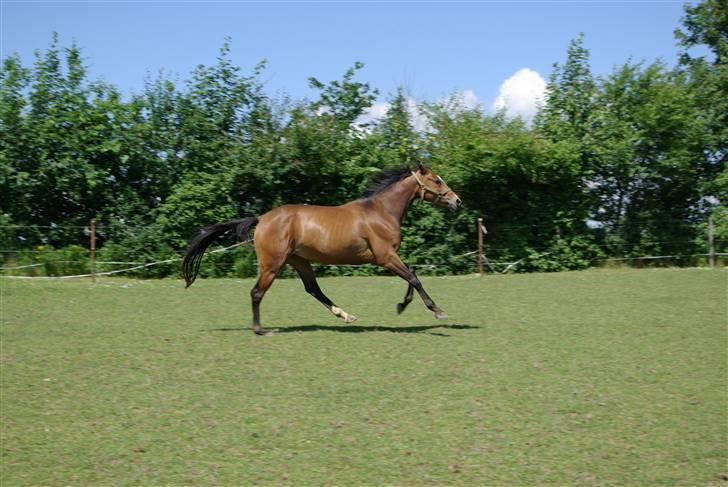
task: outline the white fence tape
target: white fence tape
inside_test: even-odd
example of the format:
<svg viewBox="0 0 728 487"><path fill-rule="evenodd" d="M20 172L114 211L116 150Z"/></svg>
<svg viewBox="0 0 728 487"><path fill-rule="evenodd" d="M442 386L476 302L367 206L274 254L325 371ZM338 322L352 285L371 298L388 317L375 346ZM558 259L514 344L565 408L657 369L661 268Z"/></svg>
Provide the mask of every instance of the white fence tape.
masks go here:
<svg viewBox="0 0 728 487"><path fill-rule="evenodd" d="M182 260L182 256L161 261L142 264L134 262L108 261L98 262L96 264L139 264L132 267L110 271L66 276L0 276L4 278L15 279L63 279L82 278L96 276L107 276L141 269L158 265L170 263ZM515 262L491 262L483 254L484 263L486 263L493 273L505 274L519 264L529 259L547 256L554 252L548 252L527 256ZM593 262L640 260L653 260L702 256L708 256L712 254L700 254L657 256L645 256L601 259L592 259ZM414 264L409 267L434 269L447 264L441 263ZM214 250L207 253L217 253L227 251L250 242L239 242L230 246ZM11 270L35 267L45 265L43 263L12 267L1 267L0 270ZM464 257L473 256L479 252L475 250L455 257ZM504 266L505 270L497 271L494 266ZM728 256L728 253L715 253L714 256ZM339 265L338 267L359 267L354 265ZM54 261L70 263L72 261Z"/></svg>
<svg viewBox="0 0 728 487"><path fill-rule="evenodd" d="M47 264L66 264L70 263L72 264L79 263L79 261L67 261L57 260L55 261L49 261L42 263L31 264L27 265L15 266L6 266L0 267L0 270L12 270L28 268L43 266ZM96 264L107 265L139 265L144 264L141 262L135 262L113 261L97 261Z"/></svg>
<svg viewBox="0 0 728 487"><path fill-rule="evenodd" d="M96 276L107 276L140 269L154 266L162 264L170 263L182 260L182 256L177 258L169 259L161 261L137 265L132 267L110 271L66 276L1 276L5 278L18 279L65 279L80 278ZM235 244L224 248L214 250L208 253L217 253L230 250L249 242L239 242ZM8 270L39 266L45 264L33 264L26 266L22 266L11 268L2 268ZM97 264L122 264L125 262L97 262ZM138 264L136 263L127 263L130 264Z"/></svg>

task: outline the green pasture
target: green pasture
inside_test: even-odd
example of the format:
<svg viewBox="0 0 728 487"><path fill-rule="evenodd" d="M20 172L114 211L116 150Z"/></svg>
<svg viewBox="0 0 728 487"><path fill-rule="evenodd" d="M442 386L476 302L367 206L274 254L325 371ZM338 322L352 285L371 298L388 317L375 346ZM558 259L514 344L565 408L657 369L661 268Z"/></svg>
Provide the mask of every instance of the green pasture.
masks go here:
<svg viewBox="0 0 728 487"><path fill-rule="evenodd" d="M341 308L360 317L352 326L335 319L293 279L278 280L262 303L263 326L280 328L276 336L259 338L250 331L249 279L200 280L187 291L179 280L101 279L97 281L0 279L1 338L0 485L50 485L723 485L728 471L728 355L725 271L700 269L647 269L497 276L423 277L424 286L451 319L438 323L417 297L403 315L394 314L407 286L396 277L321 278L321 287Z"/></svg>

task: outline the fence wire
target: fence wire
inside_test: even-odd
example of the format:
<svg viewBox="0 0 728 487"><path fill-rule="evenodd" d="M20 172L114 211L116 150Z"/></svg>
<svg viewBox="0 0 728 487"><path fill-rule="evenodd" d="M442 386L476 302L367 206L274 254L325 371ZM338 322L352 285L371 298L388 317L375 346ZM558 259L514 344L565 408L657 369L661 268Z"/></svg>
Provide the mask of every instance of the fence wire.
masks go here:
<svg viewBox="0 0 728 487"><path fill-rule="evenodd" d="M88 264L88 254L84 257L87 261L61 259L23 264L32 256L36 260L42 259L44 254L58 253L60 249L46 248L33 249L0 249L0 259L8 261L11 255L29 255L18 265L3 265L0 269L5 275L1 277L16 279L67 279L128 274L166 264L180 263L183 258L181 254L171 258L147 262L142 259L135 259L136 255L130 254L131 260L94 260L94 264L103 267L112 265L111 269L94 272L79 272L66 275L53 275L37 276L12 274L19 271L30 271L39 268L63 265L92 269ZM484 266L484 270L496 274L504 274L517 270L531 261L538 260L560 266L561 262L553 255L559 251L554 249L555 245L525 246L522 250L529 254L518 258L511 257L508 261L493 260L487 255L501 254L505 251L512 251L512 248L486 243L482 253L477 249L449 257L447 262L418 262L408 266L412 268L438 272L455 269L466 270ZM723 264L726 253L699 253L660 255L631 255L586 259L590 266L613 263L635 263L639 264L674 259L684 265L687 259L706 258L715 257ZM90 226L36 225L32 226L6 225L3 227L34 229L64 229L80 231L86 240L89 236ZM649 241L649 245L664 247L679 244L695 246L698 242L689 239L673 240ZM611 243L590 243L590 247L601 249L626 249L634 245L628 242L613 242ZM212 261L207 265L230 269L237 265L237 262ZM235 249L244 243L240 242L232 245L207 252L209 254L217 254ZM127 227L122 229L124 234L137 235L137 231L141 231L142 227ZM534 225L498 225L498 230L531 227ZM108 234L112 227L108 225L98 224L96 228L97 232ZM351 265L325 266L329 269L363 267ZM713 242L723 248L728 240L715 238ZM489 233L482 228L484 238ZM118 266L128 266L120 268L113 268Z"/></svg>
<svg viewBox="0 0 728 487"><path fill-rule="evenodd" d="M68 279L109 276L181 261L181 257L148 263L118 262L97 262L97 264L138 264L131 267L109 271L71 275L55 276L24 276L6 275L0 277L11 279ZM718 253L712 254L701 253L697 254L652 256L643 256L612 258L594 259L590 262L609 262L642 261L673 259L682 259L690 257L708 257L712 255L718 257L726 257L728 253ZM505 274L530 259L544 258L552 253L533 254L513 262L492 262L484 254L482 258L483 263L495 274ZM429 263L425 264L413 264L408 266L417 269L435 269L439 267L449 267L452 263ZM44 263L19 266L0 267L0 270L16 270L47 265ZM210 251L210 254L225 252L237 247L243 243L239 243L227 247ZM455 257L477 257L477 251L472 251ZM361 266L353 265L337 265L333 267L352 268ZM502 271L496 270L497 266L505 267ZM76 261L56 261L74 263Z"/></svg>

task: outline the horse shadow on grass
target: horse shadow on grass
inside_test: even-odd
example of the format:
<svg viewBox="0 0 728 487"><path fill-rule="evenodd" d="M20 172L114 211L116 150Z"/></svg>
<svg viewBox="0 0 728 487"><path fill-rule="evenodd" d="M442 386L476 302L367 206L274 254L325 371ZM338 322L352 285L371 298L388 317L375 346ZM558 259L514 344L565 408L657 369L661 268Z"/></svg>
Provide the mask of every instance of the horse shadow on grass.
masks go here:
<svg viewBox="0 0 728 487"><path fill-rule="evenodd" d="M300 325L276 328L275 334L327 331L346 333L386 332L395 333L423 333L428 335L446 337L452 336L447 334L438 332L432 330L468 330L482 328L478 326L463 324L452 324L430 325L406 326L366 325ZM235 331L251 331L251 328L241 327L227 327L225 328L220 328L201 330L202 331L222 332Z"/></svg>

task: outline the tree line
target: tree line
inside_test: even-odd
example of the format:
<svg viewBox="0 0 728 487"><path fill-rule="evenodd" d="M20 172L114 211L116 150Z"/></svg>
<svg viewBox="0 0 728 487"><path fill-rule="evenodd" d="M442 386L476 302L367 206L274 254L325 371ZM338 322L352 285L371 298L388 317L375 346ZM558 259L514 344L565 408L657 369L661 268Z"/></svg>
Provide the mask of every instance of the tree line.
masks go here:
<svg viewBox="0 0 728 487"><path fill-rule="evenodd" d="M142 91L125 98L114 85L89 79L81 50L75 44L62 48L56 35L29 67L15 54L3 59L0 77L0 242L6 264L81 258L82 230L93 217L99 221L98 239L100 260L152 262L177 257L195 230L211 223L262 213L282 203L339 204L357 198L373 173L382 168L422 160L435 168L466 203L462 211L453 214L415 203L403 226L402 254L408 263L441 273L472 272L476 217L485 217L487 255L492 262L522 261L517 271L581 269L612 256L677 255L677 263L695 263L695 254L705 253L708 218L714 219L719 250L728 242L726 149L728 138L728 12L719 0L688 6L675 37L682 50L674 65L627 61L604 76L594 76L582 35L571 41L564 61L554 64L547 87L547 98L532 122L463 105L457 94L444 101L419 103L416 108L428 123L425 129L414 128L410 100L402 88L388 96L389 109L383 118L365 124L361 121L380 93L368 83L359 80L363 64L357 62L338 80L325 82L311 76L309 84L317 93L312 101L270 97L262 80L264 61L247 73L230 61L230 42L224 42L215 65L199 65L182 84L161 75L146 80ZM255 275L255 259L249 247L211 257L201 274L210 276ZM140 270L149 277L177 274L176 264ZM333 267L328 273L349 273L353 270Z"/></svg>

